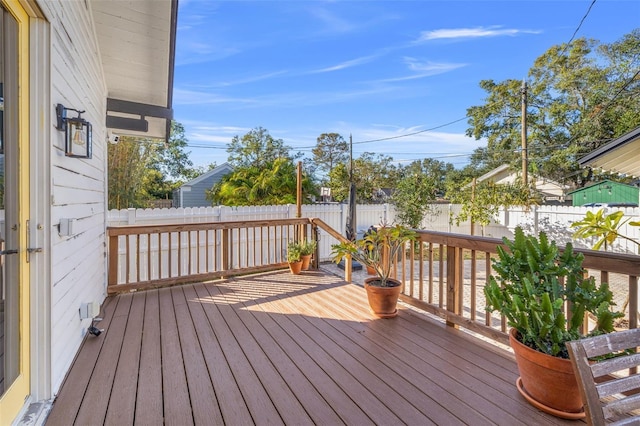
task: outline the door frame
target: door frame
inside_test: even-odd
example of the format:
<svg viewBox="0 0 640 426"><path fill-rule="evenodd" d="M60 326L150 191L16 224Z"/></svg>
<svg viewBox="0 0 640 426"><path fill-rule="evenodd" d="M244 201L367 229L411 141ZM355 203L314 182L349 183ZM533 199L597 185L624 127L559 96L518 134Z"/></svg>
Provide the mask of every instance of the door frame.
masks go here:
<svg viewBox="0 0 640 426"><path fill-rule="evenodd" d="M30 156L29 160L30 180L29 226L27 248L43 249L39 251L32 251L29 255L31 308L31 399L36 401L52 399L51 330L51 261L49 248L51 244L51 148L49 143L52 139L53 109L51 102L51 62L50 25L39 10L28 11L32 17L30 21L30 117L39 117L30 121Z"/></svg>
<svg viewBox="0 0 640 426"><path fill-rule="evenodd" d="M31 343L30 312L30 284L29 279L30 273L27 263L27 245L26 222L28 218L29 206L29 125L30 121L29 86L29 60L30 45L29 23L30 19L25 10L16 2L9 3L2 0L2 5L5 11L12 15L18 25L17 41L18 45L18 71L17 75L18 93L18 160L19 164L18 175L18 231L19 265L18 269L19 291L19 340L20 362L18 376L10 385L0 399L0 424L10 424L23 407L30 394L31 362L30 347Z"/></svg>

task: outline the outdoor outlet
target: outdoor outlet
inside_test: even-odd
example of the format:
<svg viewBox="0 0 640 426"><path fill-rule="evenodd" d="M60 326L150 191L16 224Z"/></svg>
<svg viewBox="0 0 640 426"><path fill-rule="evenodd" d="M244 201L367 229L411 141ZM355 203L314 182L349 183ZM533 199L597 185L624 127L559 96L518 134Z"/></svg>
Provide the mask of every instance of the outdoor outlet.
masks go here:
<svg viewBox="0 0 640 426"><path fill-rule="evenodd" d="M58 232L60 236L70 236L74 235L74 231L76 219L74 218L62 218L61 220L60 218L59 228L59 232Z"/></svg>
<svg viewBox="0 0 640 426"><path fill-rule="evenodd" d="M91 318L92 319L96 317L99 313L99 305L95 303L90 302L88 303L82 303L79 310L80 318L81 319L87 319Z"/></svg>

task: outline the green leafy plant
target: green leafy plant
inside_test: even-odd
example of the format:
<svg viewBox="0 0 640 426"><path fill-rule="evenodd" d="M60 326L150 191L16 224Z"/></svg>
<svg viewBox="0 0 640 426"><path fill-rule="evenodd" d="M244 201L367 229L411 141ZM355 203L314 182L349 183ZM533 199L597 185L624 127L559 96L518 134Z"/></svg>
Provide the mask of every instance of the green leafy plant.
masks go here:
<svg viewBox="0 0 640 426"><path fill-rule="evenodd" d="M415 241L417 234L412 230L401 225L385 226L376 229L369 229L362 239L351 242L344 242L332 245L332 255L335 263L339 263L344 257L349 255L353 259L364 265L374 269L379 279L379 284L382 288L388 286L392 263L390 260L396 258L402 251L406 242Z"/></svg>
<svg viewBox="0 0 640 426"><path fill-rule="evenodd" d="M583 337L582 332L586 312L592 314L596 319L596 325L590 334L600 334L613 331L614 320L622 316L622 313L612 311L613 295L606 282L597 286L593 277L585 278L585 272L582 266L584 254L574 252L570 243L561 254L554 241L550 242L545 233L541 232L538 239L534 236L526 236L521 228L516 228L514 241L503 238L506 248L498 247L498 258L493 260L493 269L496 275L490 275L488 283L484 290L487 302L486 310L499 312L506 317L509 325L518 331L522 343L536 350L554 356L568 358L565 342ZM572 315L568 321L565 315L565 307L568 302L572 308Z"/></svg>
<svg viewBox="0 0 640 426"><path fill-rule="evenodd" d="M300 243L301 247L301 255L305 256L308 255L312 255L315 251L317 246L317 242L314 240L305 240Z"/></svg>
<svg viewBox="0 0 640 426"><path fill-rule="evenodd" d="M287 262L290 263L295 263L301 261L302 249L302 247L300 243L296 242L289 242L287 248Z"/></svg>
<svg viewBox="0 0 640 426"><path fill-rule="evenodd" d="M627 223L631 226L640 226L640 221L630 221L630 219L622 220L624 216L624 212L620 210L614 212L607 215L605 213L605 209L601 209L596 212L588 211L583 219L572 223L570 227L577 228L574 234L574 238L585 238L596 237L597 241L593 246L593 250L598 250L605 246L610 245L618 238L624 239L632 242L640 248L640 242L619 232L622 226Z"/></svg>

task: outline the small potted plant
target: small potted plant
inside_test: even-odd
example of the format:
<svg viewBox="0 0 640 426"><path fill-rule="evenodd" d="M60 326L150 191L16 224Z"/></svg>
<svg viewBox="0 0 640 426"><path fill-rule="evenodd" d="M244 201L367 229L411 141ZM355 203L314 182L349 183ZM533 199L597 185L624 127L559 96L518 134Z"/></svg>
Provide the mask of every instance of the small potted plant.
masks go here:
<svg viewBox="0 0 640 426"><path fill-rule="evenodd" d="M315 251L318 243L314 240L304 240L301 244L301 250L302 266L302 270L308 270L310 265L311 259Z"/></svg>
<svg viewBox="0 0 640 426"><path fill-rule="evenodd" d="M498 258L493 260L493 272L484 290L487 303L486 311L497 311L505 316L511 329L509 337L520 373L517 384L519 392L534 406L557 416L572 419L583 417L582 402L565 344L569 341L582 338L586 314L590 314L595 320L595 326L590 335L607 333L613 331L614 320L622 315L613 311L613 296L606 282L597 286L593 277L586 277L582 264L584 255L574 252L571 244L567 244L563 252L541 232L538 237L525 235L521 228L516 228L514 241L503 238L506 248L498 247ZM565 314L565 307L571 305L572 315L568 320Z"/></svg>
<svg viewBox="0 0 640 426"><path fill-rule="evenodd" d="M296 275L301 273L302 266L302 260L301 256L302 248L300 243L292 241L288 243L287 250L287 260L291 273Z"/></svg>
<svg viewBox="0 0 640 426"><path fill-rule="evenodd" d="M402 283L390 277L392 264L391 259L396 259L399 254L403 252L405 243L416 240L416 232L400 225L371 229L359 240L352 242L343 242L332 246L332 256L337 264L347 255L360 263L375 270L376 276L365 279L364 286L367 292L369 304L373 313L380 318L394 318L397 314L397 300L402 288Z"/></svg>

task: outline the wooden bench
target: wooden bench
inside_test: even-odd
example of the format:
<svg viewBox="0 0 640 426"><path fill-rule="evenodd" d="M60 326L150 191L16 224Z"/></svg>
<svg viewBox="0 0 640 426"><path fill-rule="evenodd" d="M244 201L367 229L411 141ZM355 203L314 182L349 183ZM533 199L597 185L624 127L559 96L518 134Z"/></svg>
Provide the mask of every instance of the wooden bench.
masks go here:
<svg viewBox="0 0 640 426"><path fill-rule="evenodd" d="M637 373L637 368L640 364L640 354L636 351L640 344L640 329L632 329L569 342L567 346L585 406L586 419L589 424L598 425L610 424L619 425L640 423L640 377Z"/></svg>

